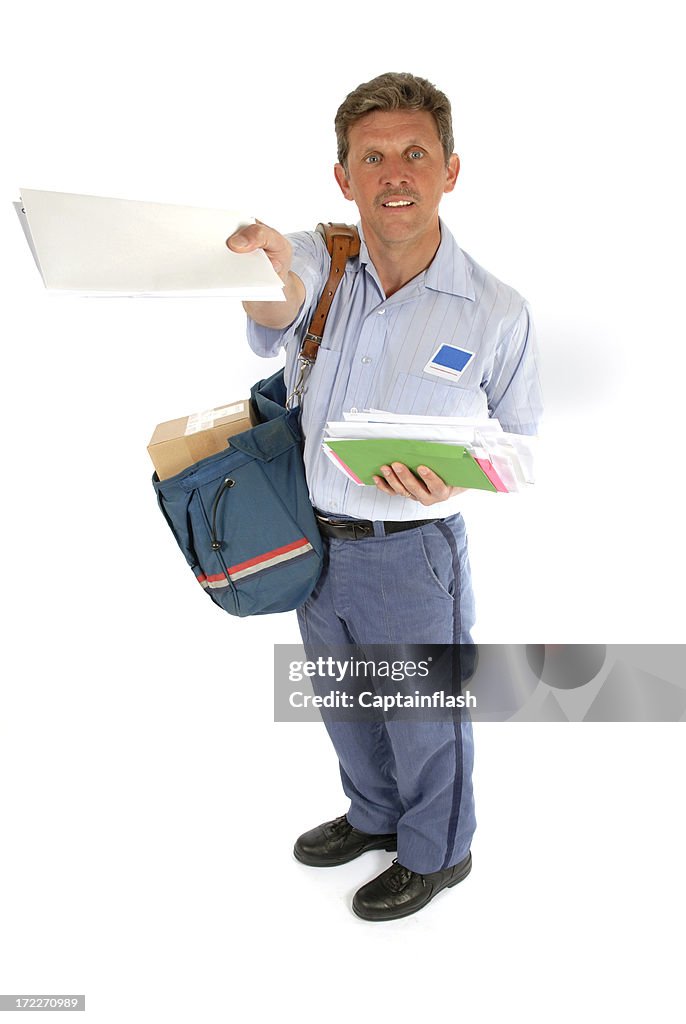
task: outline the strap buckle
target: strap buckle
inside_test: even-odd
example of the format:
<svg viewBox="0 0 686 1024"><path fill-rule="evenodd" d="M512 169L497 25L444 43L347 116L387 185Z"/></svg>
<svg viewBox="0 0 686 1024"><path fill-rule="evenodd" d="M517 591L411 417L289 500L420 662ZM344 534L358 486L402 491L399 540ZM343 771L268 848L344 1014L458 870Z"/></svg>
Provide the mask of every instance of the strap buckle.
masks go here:
<svg viewBox="0 0 686 1024"><path fill-rule="evenodd" d="M314 361L301 354L298 361L299 365L299 371L297 380L294 389L286 398L285 407L289 411L294 407L295 399L300 406L305 387L305 381L309 371Z"/></svg>

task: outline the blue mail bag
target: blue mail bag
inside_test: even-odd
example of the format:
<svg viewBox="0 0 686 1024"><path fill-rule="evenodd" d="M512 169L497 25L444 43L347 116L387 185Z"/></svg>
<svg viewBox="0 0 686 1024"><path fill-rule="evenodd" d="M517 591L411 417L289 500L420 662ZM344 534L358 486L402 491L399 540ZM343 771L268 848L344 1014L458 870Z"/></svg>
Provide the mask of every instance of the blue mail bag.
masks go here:
<svg viewBox="0 0 686 1024"><path fill-rule="evenodd" d="M229 438L229 448L192 465L175 476L161 482L155 473L153 483L161 510L194 575L211 599L227 612L240 617L289 611L304 603L314 588L322 568L322 543L309 496L301 450L302 444L298 407L287 412L283 370L251 388L252 413L258 424L249 430Z"/></svg>

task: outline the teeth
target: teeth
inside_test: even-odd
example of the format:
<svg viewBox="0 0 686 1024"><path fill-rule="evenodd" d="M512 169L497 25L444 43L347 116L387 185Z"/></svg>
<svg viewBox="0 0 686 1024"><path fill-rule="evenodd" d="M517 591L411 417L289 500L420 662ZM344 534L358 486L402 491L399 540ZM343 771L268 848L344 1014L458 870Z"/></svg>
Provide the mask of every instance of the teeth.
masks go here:
<svg viewBox="0 0 686 1024"><path fill-rule="evenodd" d="M390 201L383 204L384 206L389 207L395 207L408 206L413 204L409 201Z"/></svg>

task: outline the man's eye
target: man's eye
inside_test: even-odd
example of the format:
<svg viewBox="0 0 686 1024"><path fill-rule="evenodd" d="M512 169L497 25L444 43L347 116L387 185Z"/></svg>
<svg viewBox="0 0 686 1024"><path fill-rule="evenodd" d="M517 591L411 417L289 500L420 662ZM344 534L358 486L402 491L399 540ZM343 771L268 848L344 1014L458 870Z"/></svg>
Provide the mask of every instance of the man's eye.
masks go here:
<svg viewBox="0 0 686 1024"><path fill-rule="evenodd" d="M419 150L413 150L415 151L411 151L409 155L411 159L421 159L424 155L423 151Z"/></svg>
<svg viewBox="0 0 686 1024"><path fill-rule="evenodd" d="M368 163L375 163L379 161L380 157L376 154L371 154L365 158L365 162Z"/></svg>

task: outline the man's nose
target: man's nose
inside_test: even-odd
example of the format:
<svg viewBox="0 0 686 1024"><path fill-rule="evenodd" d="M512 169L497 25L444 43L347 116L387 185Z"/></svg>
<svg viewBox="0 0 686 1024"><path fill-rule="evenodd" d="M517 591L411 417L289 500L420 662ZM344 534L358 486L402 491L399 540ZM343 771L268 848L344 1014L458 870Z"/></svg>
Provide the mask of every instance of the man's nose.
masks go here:
<svg viewBox="0 0 686 1024"><path fill-rule="evenodd" d="M385 186L403 185L408 184L410 176L407 162L400 157L394 158L386 158L383 163L381 176L382 182Z"/></svg>

